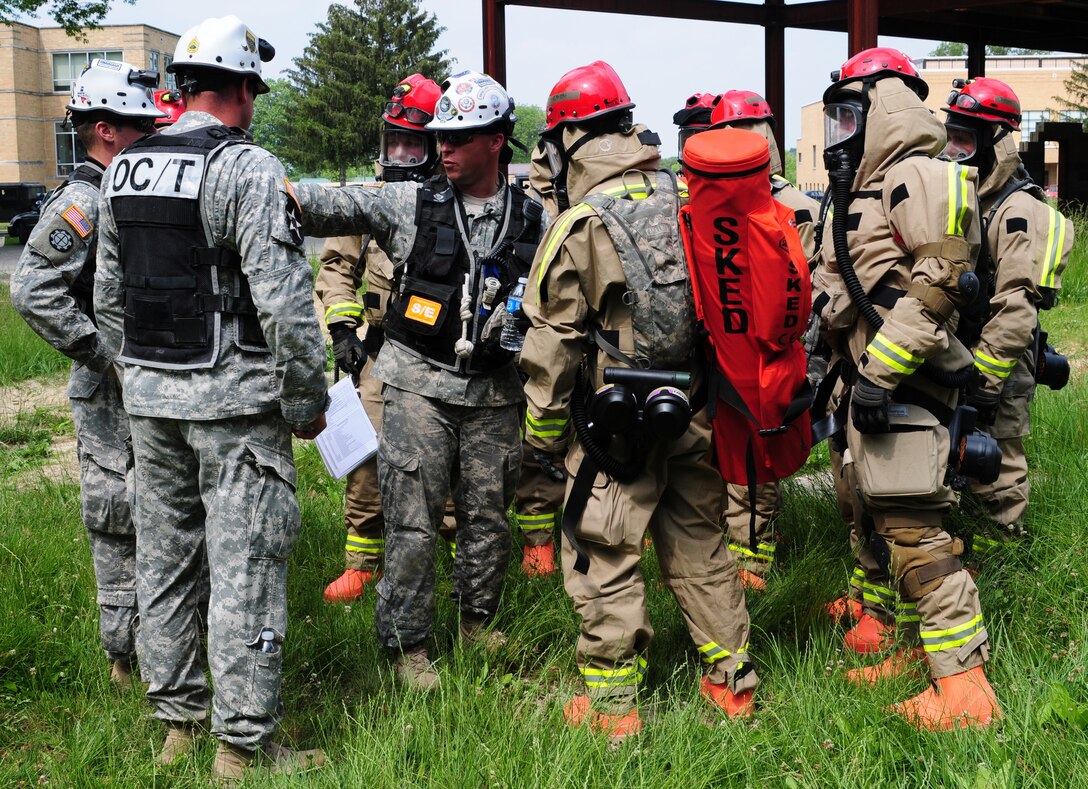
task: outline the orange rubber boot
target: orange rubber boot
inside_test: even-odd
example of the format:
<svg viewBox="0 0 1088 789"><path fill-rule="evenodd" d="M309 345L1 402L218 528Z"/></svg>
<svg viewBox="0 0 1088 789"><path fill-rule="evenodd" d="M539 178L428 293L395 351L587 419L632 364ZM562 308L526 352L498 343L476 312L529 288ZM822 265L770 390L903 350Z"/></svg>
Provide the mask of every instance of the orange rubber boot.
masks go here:
<svg viewBox="0 0 1088 789"><path fill-rule="evenodd" d="M890 644L894 633L894 627L883 624L869 614L863 614L854 626L847 631L843 638L844 647L859 654L869 654L883 650Z"/></svg>
<svg viewBox="0 0 1088 789"><path fill-rule="evenodd" d="M738 574L744 590L763 592L767 590L767 586L765 579L756 574L744 569L738 569Z"/></svg>
<svg viewBox="0 0 1088 789"><path fill-rule="evenodd" d="M538 546L527 545L523 547L523 557L521 565L522 571L529 577L542 577L550 575L556 571L554 543L550 540L546 544Z"/></svg>
<svg viewBox="0 0 1088 789"><path fill-rule="evenodd" d="M348 569L341 576L330 583L324 591L324 601L329 604L340 603L349 603L360 598L364 594L366 586L376 581L381 575L377 572Z"/></svg>
<svg viewBox="0 0 1088 789"><path fill-rule="evenodd" d="M836 620L848 620L857 621L862 617L863 613L862 603L847 596L843 596L823 606L826 614Z"/></svg>
<svg viewBox="0 0 1088 789"><path fill-rule="evenodd" d="M752 716L754 706L752 689L735 694L731 691L726 683L718 684L711 682L707 676L703 676L700 691L701 695L711 703L723 711L731 718L747 718Z"/></svg>
<svg viewBox="0 0 1088 789"><path fill-rule="evenodd" d="M612 743L618 743L630 737L637 736L642 731L642 723L637 708L625 714L605 714L593 710L588 696L575 696L564 708L564 718L569 727L578 727L587 723L593 732L607 735Z"/></svg>
<svg viewBox="0 0 1088 789"><path fill-rule="evenodd" d="M929 689L911 699L892 705L890 710L904 717L909 723L923 730L948 730L973 726L986 726L1003 717L992 688L985 675L981 665L952 676L935 679Z"/></svg>
<svg viewBox="0 0 1088 789"><path fill-rule="evenodd" d="M923 672L927 666L924 652L921 648L899 649L884 661L875 665L853 669L846 672L844 677L849 681L858 685L874 685L879 682L903 675L910 675L923 676Z"/></svg>

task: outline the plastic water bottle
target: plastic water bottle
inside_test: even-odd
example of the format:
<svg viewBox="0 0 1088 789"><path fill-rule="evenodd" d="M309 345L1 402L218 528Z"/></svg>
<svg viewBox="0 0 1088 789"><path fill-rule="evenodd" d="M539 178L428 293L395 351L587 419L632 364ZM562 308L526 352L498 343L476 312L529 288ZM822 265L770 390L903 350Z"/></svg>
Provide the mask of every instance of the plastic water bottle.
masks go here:
<svg viewBox="0 0 1088 789"><path fill-rule="evenodd" d="M521 277L515 287L507 297L506 310L510 317L504 324L501 332L499 344L501 348L515 353L521 351L524 341L524 335L517 327L513 317L521 309L527 282L527 277Z"/></svg>

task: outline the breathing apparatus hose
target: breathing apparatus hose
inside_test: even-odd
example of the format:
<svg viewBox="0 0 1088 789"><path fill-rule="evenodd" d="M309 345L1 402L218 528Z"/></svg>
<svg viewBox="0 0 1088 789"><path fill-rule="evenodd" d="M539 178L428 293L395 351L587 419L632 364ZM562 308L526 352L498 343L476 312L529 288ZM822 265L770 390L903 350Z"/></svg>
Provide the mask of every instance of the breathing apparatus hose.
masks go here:
<svg viewBox="0 0 1088 789"><path fill-rule="evenodd" d="M586 453L601 470L621 483L631 482L642 473L644 465L644 453L636 453L628 462L621 461L609 455L605 447L598 443L590 428L586 411L586 397L584 371L584 364L578 370L571 403L571 418L580 441Z"/></svg>
<svg viewBox="0 0 1088 789"><path fill-rule="evenodd" d="M832 230L833 246L838 267L849 296L865 320L876 332L882 328L884 321L873 305L855 272L847 238L847 222L852 184L855 174L847 152L842 150L838 156L838 166L829 173L833 207ZM969 365L961 370L953 371L938 370L926 361L919 369L927 379L940 386L951 389L962 389L967 383L973 368Z"/></svg>

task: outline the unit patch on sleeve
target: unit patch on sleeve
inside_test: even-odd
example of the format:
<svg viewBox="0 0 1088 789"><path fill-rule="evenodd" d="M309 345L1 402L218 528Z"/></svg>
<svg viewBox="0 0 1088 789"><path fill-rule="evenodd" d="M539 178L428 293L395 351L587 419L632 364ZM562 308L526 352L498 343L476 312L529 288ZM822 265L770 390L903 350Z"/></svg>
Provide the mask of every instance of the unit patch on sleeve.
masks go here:
<svg viewBox="0 0 1088 789"><path fill-rule="evenodd" d="M49 242L53 249L59 252L64 253L72 249L74 242L73 236L68 231L61 229L55 229L49 235Z"/></svg>
<svg viewBox="0 0 1088 789"><path fill-rule="evenodd" d="M292 241L297 246L301 246L305 237L302 231L302 214L301 207L291 184L285 177L283 181L286 188L287 198L285 208L285 215L286 225Z"/></svg>
<svg viewBox="0 0 1088 789"><path fill-rule="evenodd" d="M62 218L77 232L82 239L86 239L93 231L93 226L77 205L73 204L61 214Z"/></svg>

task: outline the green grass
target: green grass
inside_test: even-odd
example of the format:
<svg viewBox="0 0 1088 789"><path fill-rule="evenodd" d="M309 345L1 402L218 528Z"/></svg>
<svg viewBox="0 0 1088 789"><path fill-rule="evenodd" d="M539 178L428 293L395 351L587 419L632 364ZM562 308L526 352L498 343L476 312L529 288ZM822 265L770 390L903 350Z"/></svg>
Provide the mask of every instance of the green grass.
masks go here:
<svg viewBox="0 0 1088 789"><path fill-rule="evenodd" d="M54 436L65 434L75 434L70 413L67 408L37 408L31 412L20 412L11 424L0 423L0 480L39 466L49 457Z"/></svg>
<svg viewBox="0 0 1088 789"><path fill-rule="evenodd" d="M2 352L0 356L0 386L7 386L27 379L52 375L68 369L70 361L35 334L11 305L9 287L0 284L0 337L2 341Z"/></svg>
<svg viewBox="0 0 1088 789"><path fill-rule="evenodd" d="M752 644L763 682L757 692L758 714L749 722L723 721L698 699L699 665L676 605L659 581L651 547L644 562L650 615L656 630L642 703L650 723L640 741L611 752L600 738L563 726L561 704L579 688L573 657L578 622L558 578L530 581L519 572L515 549L498 623L514 645L498 660L457 644L455 609L449 598L450 558L440 550L436 653L445 687L435 698L406 693L397 687L373 633L373 591L352 607L323 605L322 587L342 570L341 485L326 478L311 444L297 445L304 530L290 565L290 628L286 654L284 740L328 749L330 766L300 782L253 780L250 785L364 786L939 787L962 789L1088 786L1088 546L1084 541L1088 494L1088 384L1083 363L1074 363L1074 381L1063 392L1040 391L1033 406L1034 432L1028 443L1033 487L1028 539L1021 548L984 570L978 585L995 654L987 669L1005 713L1004 723L986 730L920 734L881 708L924 688L924 681L904 678L867 691L844 682L841 670L866 662L840 650L842 630L822 617L819 606L844 591L850 558L830 484L786 483L780 560L767 594L750 596ZM33 490L16 490L0 481L0 748L0 786L206 786L215 748L210 736L202 741L195 759L163 772L152 761L164 733L140 695L112 691L98 644L93 578L75 486L45 482ZM1088 299L1070 298L1045 318L1060 345L1084 359ZM1066 279L1088 265L1083 246ZM966 514L949 519L952 528L969 528Z"/></svg>

